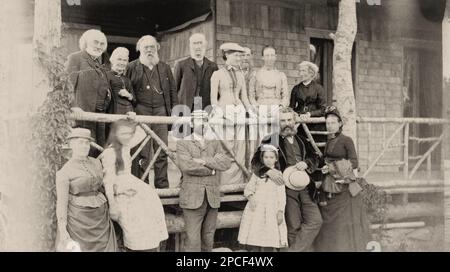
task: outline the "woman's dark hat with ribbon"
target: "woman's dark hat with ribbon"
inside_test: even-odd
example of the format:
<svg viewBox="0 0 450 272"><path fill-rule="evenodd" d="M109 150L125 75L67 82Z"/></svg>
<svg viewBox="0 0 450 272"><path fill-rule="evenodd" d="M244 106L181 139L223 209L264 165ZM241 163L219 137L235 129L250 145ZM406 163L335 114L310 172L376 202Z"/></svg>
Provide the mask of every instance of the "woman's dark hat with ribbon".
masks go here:
<svg viewBox="0 0 450 272"><path fill-rule="evenodd" d="M340 121L342 121L342 118L340 113L338 109L334 106L327 106L325 110L325 117L326 119L329 115L333 115L337 116Z"/></svg>

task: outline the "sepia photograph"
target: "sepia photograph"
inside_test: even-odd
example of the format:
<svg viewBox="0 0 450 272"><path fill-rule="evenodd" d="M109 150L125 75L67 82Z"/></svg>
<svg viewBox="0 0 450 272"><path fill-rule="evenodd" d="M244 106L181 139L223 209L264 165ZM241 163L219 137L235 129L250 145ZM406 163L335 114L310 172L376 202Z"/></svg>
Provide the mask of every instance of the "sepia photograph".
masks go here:
<svg viewBox="0 0 450 272"><path fill-rule="evenodd" d="M450 252L450 0L0 0L0 7L0 222L0 258L3 252L144 252L156 262L169 257L170 268L214 270L220 268L275 268L284 260L295 261L296 252Z"/></svg>

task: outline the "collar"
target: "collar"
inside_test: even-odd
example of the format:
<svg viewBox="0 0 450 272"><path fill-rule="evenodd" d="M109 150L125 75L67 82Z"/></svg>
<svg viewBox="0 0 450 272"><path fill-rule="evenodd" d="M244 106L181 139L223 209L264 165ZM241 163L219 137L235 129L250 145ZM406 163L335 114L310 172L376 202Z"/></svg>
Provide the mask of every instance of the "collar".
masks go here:
<svg viewBox="0 0 450 272"><path fill-rule="evenodd" d="M277 68L275 66L271 68L269 68L265 66L263 66L262 69L269 71L277 71Z"/></svg>
<svg viewBox="0 0 450 272"><path fill-rule="evenodd" d="M110 70L114 73L114 75L119 77L124 76L125 72L124 70L122 73L120 73L114 70Z"/></svg>
<svg viewBox="0 0 450 272"><path fill-rule="evenodd" d="M305 86L309 86L312 82L313 80L312 79L306 82L302 82L303 85Z"/></svg>
<svg viewBox="0 0 450 272"><path fill-rule="evenodd" d="M193 140L198 141L205 141L205 138L202 136L195 133L192 133L193 139Z"/></svg>
<svg viewBox="0 0 450 272"><path fill-rule="evenodd" d="M235 67L231 65L226 64L228 65L226 65L226 70L237 70L236 67Z"/></svg>
<svg viewBox="0 0 450 272"><path fill-rule="evenodd" d="M87 155L86 157L78 158L73 158L72 156L71 160L75 162L86 162L90 159L89 158Z"/></svg>
<svg viewBox="0 0 450 272"><path fill-rule="evenodd" d="M327 136L329 140L337 138L341 133L341 131L340 131L336 132L337 133L327 135Z"/></svg>

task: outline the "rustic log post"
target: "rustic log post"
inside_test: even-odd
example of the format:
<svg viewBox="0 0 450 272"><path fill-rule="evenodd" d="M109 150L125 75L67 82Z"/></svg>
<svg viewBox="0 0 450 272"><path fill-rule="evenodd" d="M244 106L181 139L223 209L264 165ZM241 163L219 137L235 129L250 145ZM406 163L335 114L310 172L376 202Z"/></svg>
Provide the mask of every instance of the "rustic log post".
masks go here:
<svg viewBox="0 0 450 272"><path fill-rule="evenodd" d="M344 129L344 133L350 137L355 141L355 146L357 146L357 136L356 113L355 96L354 96L351 65L353 44L355 40L357 29L356 4L354 0L340 0L339 5L339 20L336 33L332 35L334 42L333 65L333 97L342 115L345 124Z"/></svg>
<svg viewBox="0 0 450 272"><path fill-rule="evenodd" d="M442 36L443 62L443 99L444 103L443 108L443 118L447 118L449 113L448 110L448 104L450 93L450 0L446 0L446 7L442 27ZM450 163L450 158L448 154L450 140L446 137L442 144L442 160L444 168L445 194L444 208L445 210L445 250L450 252L450 175L449 171ZM448 136L449 125L443 125L443 133Z"/></svg>
<svg viewBox="0 0 450 272"><path fill-rule="evenodd" d="M404 152L403 156L404 160L404 164L403 168L404 178L407 179L408 179L409 164L409 130L410 124L408 123L406 123L404 133L404 146L403 148Z"/></svg>

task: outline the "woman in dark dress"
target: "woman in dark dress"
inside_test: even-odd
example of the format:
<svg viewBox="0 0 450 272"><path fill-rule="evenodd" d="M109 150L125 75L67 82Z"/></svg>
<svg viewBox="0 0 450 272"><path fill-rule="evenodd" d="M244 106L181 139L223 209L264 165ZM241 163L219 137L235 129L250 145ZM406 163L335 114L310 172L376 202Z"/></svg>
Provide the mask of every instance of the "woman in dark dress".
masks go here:
<svg viewBox="0 0 450 272"><path fill-rule="evenodd" d="M342 133L342 120L338 110L334 107L329 107L325 112L327 130L331 133L327 142L325 149L324 158L328 165L333 165L333 162L347 160L353 169L349 169L350 173L346 172L345 176L352 176L353 178L342 180L336 180L335 188L338 189L334 194L324 189L324 181L321 188L321 195L326 195L326 203L320 207L323 220L322 227L315 241L315 250L321 252L346 252L365 251L370 238L369 222L363 201L362 194L354 188L360 188L356 182L356 178L358 169L358 160L353 140ZM326 166L322 171L326 174L331 174L331 170Z"/></svg>
<svg viewBox="0 0 450 272"><path fill-rule="evenodd" d="M319 69L313 62L304 61L299 64L300 82L292 89L290 99L290 107L294 109L295 112L299 114L301 119L307 119L310 117L320 117L324 116L326 106L326 94L323 88L315 79L318 75ZM325 131L326 129L324 124L308 124L309 131ZM315 142L326 142L326 136L320 135L314 135ZM305 131L301 128L297 131L302 136L306 137Z"/></svg>
<svg viewBox="0 0 450 272"><path fill-rule="evenodd" d="M136 100L130 79L125 76L125 70L128 64L129 56L129 52L126 48L122 47L118 47L113 51L110 59L111 63L111 70L107 74L108 80L111 88L112 94L112 102L110 106L109 113L118 114L125 114L128 112L134 112L134 108Z"/></svg>

